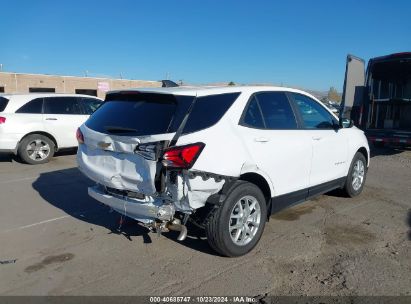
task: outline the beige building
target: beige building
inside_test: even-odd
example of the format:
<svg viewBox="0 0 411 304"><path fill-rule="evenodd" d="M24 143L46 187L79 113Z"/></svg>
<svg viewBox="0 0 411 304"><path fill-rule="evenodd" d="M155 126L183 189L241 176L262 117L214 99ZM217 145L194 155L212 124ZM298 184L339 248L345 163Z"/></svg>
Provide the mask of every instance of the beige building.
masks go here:
<svg viewBox="0 0 411 304"><path fill-rule="evenodd" d="M116 79L87 77L64 76L37 74L11 73L5 72L0 72L0 93L29 93L44 92L67 93L86 94L105 98L105 92L112 90L142 87L161 87L162 83L159 81L137 80Z"/></svg>

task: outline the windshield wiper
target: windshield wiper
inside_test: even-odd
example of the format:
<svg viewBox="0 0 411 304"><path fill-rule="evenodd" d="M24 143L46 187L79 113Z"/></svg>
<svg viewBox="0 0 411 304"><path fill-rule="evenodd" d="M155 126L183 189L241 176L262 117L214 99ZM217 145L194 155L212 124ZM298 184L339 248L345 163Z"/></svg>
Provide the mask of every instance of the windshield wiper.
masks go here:
<svg viewBox="0 0 411 304"><path fill-rule="evenodd" d="M123 127L117 126L104 126L105 130L110 133L122 133L137 132L138 130L136 129Z"/></svg>

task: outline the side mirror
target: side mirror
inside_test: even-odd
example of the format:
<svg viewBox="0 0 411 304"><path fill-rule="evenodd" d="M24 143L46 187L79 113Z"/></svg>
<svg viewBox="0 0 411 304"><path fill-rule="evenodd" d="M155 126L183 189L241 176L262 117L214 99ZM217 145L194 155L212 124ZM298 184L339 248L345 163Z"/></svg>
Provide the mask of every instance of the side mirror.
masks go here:
<svg viewBox="0 0 411 304"><path fill-rule="evenodd" d="M341 128L342 128L338 122L334 121L333 120L332 127L335 131L337 131Z"/></svg>
<svg viewBox="0 0 411 304"><path fill-rule="evenodd" d="M342 128L350 128L354 126L354 124L353 120L347 118L343 118L342 121Z"/></svg>

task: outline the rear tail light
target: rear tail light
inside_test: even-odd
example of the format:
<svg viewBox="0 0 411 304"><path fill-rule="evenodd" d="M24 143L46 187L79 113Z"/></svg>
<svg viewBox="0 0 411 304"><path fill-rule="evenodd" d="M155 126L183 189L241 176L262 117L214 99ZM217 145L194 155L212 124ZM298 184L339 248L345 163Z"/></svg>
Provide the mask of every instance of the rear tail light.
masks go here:
<svg viewBox="0 0 411 304"><path fill-rule="evenodd" d="M0 117L0 124L2 124L6 122L6 117Z"/></svg>
<svg viewBox="0 0 411 304"><path fill-rule="evenodd" d="M76 132L76 137L79 144L84 144L84 137L79 127Z"/></svg>
<svg viewBox="0 0 411 304"><path fill-rule="evenodd" d="M204 143L196 143L188 145L172 147L168 149L164 152L163 159L163 163L166 167L171 168L175 168L188 169L192 167L202 151L205 145Z"/></svg>

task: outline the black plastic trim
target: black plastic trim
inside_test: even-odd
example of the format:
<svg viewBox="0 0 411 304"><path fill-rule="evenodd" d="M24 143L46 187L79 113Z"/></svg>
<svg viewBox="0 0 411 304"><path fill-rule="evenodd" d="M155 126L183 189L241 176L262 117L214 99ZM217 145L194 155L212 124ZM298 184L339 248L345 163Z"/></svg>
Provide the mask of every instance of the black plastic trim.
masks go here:
<svg viewBox="0 0 411 304"><path fill-rule="evenodd" d="M311 198L325 193L334 189L340 188L343 187L346 179L346 177L343 177L338 179L328 182L315 186L314 186L309 189L308 198Z"/></svg>
<svg viewBox="0 0 411 304"><path fill-rule="evenodd" d="M230 190L235 184L237 182L238 178L231 177L227 176L223 176L223 179L225 179L225 182L222 188L218 193L213 194L207 198L207 203L214 205L221 206L224 202Z"/></svg>
<svg viewBox="0 0 411 304"><path fill-rule="evenodd" d="M300 190L290 193L274 197L272 197L270 201L270 205L269 209L271 214L276 213L286 208L293 206L320 195L333 190L343 187L346 181L346 177L342 177L335 180L311 187Z"/></svg>

